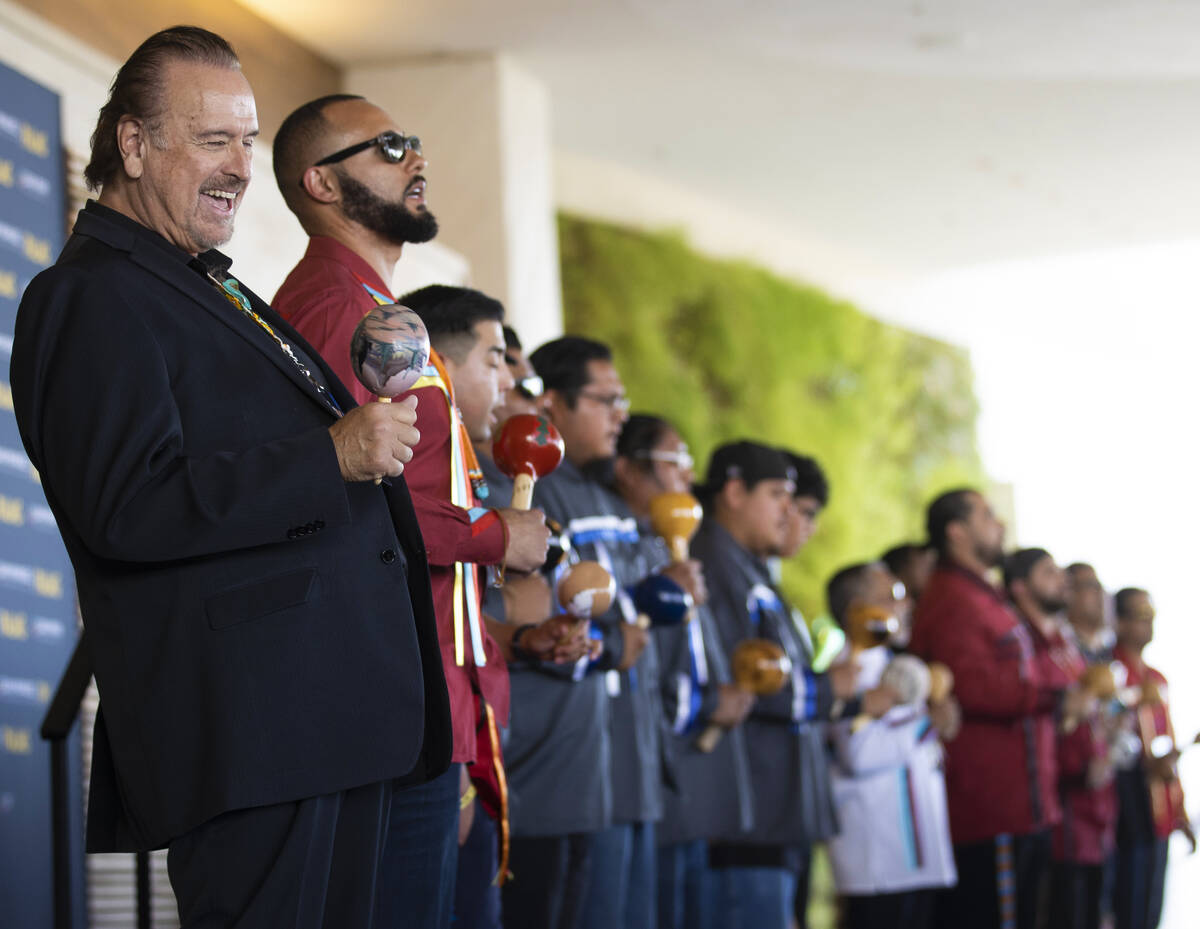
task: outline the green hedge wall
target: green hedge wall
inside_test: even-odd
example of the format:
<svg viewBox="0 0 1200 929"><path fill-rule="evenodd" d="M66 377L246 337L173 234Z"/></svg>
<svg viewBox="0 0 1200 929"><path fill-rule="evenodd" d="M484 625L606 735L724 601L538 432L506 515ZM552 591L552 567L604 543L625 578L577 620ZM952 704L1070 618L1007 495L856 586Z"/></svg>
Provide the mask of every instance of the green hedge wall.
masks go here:
<svg viewBox="0 0 1200 929"><path fill-rule="evenodd" d="M983 474L975 439L977 409L968 357L957 348L879 321L817 289L787 280L746 262L719 260L692 251L681 234L636 231L568 215L559 215L565 330L610 343L635 411L659 413L673 421L690 444L702 475L709 452L723 441L752 437L817 457L830 478L833 493L814 540L785 569L783 586L808 617L825 611L823 586L835 570L853 561L876 557L896 542L922 537L923 506L937 493L954 485L981 483Z"/></svg>

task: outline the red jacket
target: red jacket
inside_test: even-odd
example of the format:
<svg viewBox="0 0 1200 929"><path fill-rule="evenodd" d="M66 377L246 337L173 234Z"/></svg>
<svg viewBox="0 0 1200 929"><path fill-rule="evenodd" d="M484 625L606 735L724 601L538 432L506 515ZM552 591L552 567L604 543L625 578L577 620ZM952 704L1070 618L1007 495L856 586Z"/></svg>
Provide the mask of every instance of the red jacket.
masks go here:
<svg viewBox="0 0 1200 929"><path fill-rule="evenodd" d="M478 670L471 666L469 645L464 667L455 662L453 622L454 562L461 561L484 565L502 562L507 542L503 522L495 514L476 519L470 511L450 503L449 412L446 400L437 387L419 391L417 427L422 436L405 471L428 557L453 726L453 762L469 762L476 758L476 715L474 692L482 693L502 724L507 722L509 698L508 673L496 643L483 630L488 665ZM387 286L364 259L331 237L313 237L302 260L289 275L273 300L273 307L312 344L360 403L375 399L356 379L350 366L349 343L356 324L377 302L371 291L393 301Z"/></svg>
<svg viewBox="0 0 1200 929"><path fill-rule="evenodd" d="M1111 778L1101 786L1090 786L1087 780L1091 763L1107 755L1110 748L1097 721L1089 720L1083 722L1070 734L1060 736L1058 746L1058 779L1063 815L1062 821L1053 832L1053 854L1056 861L1093 865L1102 864L1115 847L1115 834L1118 809L1115 783Z"/></svg>
<svg viewBox="0 0 1200 929"><path fill-rule="evenodd" d="M1127 686L1148 689L1148 682L1157 692L1157 698L1144 697L1135 709L1135 731L1143 742L1143 762L1152 759L1151 744L1158 737L1169 737L1172 745L1176 745L1169 709L1167 680L1160 672L1146 664L1139 656L1118 645L1114 650L1114 657L1127 669ZM1148 795L1150 812L1156 837L1164 840L1187 820L1181 783L1177 774L1166 781L1153 776L1143 766L1145 788Z"/></svg>
<svg viewBox="0 0 1200 929"><path fill-rule="evenodd" d="M1059 820L1060 814L1053 774L1053 750L1047 759L1038 717L1051 713L1059 697L1045 661L1035 660L1035 646L1029 631L998 590L976 574L945 561L936 568L917 607L911 649L923 659L945 663L955 675L955 694L962 707L963 723L959 735L946 746L946 781L952 840L957 844L980 842L1002 834L1025 834L1045 829Z"/></svg>
<svg viewBox="0 0 1200 929"><path fill-rule="evenodd" d="M452 761L475 761L476 711L471 691L478 691L491 706L500 725L508 724L510 695L507 666L497 645L484 626L481 630L487 663L477 668L473 661L469 630L464 629L464 663L459 666L455 653L454 609L455 561L471 562L480 566L502 562L507 541L504 523L495 510L457 508L452 527L440 512L432 512L418 504L416 508L423 535L430 550L430 572L441 646L454 723L455 749ZM451 422L446 397L438 387L429 386L410 391L419 398L417 427L422 437L404 471L414 500L450 500ZM453 540L453 550L445 559L435 559L433 549ZM486 570L481 567L477 572L479 583L486 583ZM480 601L482 586L469 593ZM429 543L438 537L438 546Z"/></svg>

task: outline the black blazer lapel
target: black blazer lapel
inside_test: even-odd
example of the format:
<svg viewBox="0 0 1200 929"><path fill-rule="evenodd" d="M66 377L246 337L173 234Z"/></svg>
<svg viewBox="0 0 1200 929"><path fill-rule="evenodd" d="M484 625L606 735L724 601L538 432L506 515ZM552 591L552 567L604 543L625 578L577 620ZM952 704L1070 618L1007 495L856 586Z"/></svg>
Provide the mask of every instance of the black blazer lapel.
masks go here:
<svg viewBox="0 0 1200 929"><path fill-rule="evenodd" d="M231 331L248 342L301 390L323 409L333 415L327 403L294 363L259 326L235 308L216 286L182 260L155 244L133 230L117 224L101 213L85 209L79 214L74 233L94 238L115 249L127 252L135 263L187 296ZM259 298L243 289L257 311L278 331L282 322ZM343 401L344 390L332 391L343 410L350 408ZM337 379L321 366L329 385L337 384ZM294 331L287 327L286 341L299 340ZM305 349L315 361L319 356L305 345ZM154 235L153 231L146 229L146 235Z"/></svg>
<svg viewBox="0 0 1200 929"><path fill-rule="evenodd" d="M298 367L258 325L244 315L217 289L216 285L185 265L179 265L153 245L138 241L131 253L132 260L186 295L230 330L248 342L300 389L324 410L329 411L329 407ZM262 316L264 307L260 303L253 308ZM276 321L268 319L274 329Z"/></svg>

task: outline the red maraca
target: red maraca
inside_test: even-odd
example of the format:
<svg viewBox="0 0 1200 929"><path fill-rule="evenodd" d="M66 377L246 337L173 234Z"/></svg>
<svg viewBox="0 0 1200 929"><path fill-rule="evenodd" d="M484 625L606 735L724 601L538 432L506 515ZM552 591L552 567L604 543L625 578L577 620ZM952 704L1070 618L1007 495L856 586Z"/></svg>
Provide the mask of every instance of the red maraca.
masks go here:
<svg viewBox="0 0 1200 929"><path fill-rule="evenodd" d="M409 308L396 304L374 306L360 321L353 332L350 345L351 366L358 380L382 402L391 402L392 398L410 389L421 376L429 360L430 344L427 331L421 318ZM375 484L381 484L381 478L376 478Z"/></svg>
<svg viewBox="0 0 1200 929"><path fill-rule="evenodd" d="M374 306L360 321L353 332L350 344L351 365L358 380L382 402L386 402L410 389L421 376L429 361L430 343L426 328L418 315L406 307L396 304Z"/></svg>
<svg viewBox="0 0 1200 929"><path fill-rule="evenodd" d="M500 429L493 443L493 459L499 469L514 480L514 486L511 506L515 509L530 509L534 482L553 471L561 462L564 454L564 443L556 428L545 418L531 414L518 414L508 419Z"/></svg>

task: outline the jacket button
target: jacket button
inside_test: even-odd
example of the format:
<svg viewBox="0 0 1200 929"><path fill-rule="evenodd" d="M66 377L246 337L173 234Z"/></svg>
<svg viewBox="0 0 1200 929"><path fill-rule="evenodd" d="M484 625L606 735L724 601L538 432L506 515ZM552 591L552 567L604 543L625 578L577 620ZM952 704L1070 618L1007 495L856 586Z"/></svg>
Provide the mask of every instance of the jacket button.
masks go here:
<svg viewBox="0 0 1200 929"><path fill-rule="evenodd" d="M325 527L325 523L321 520L317 520L314 524L315 530L320 530Z"/></svg>
<svg viewBox="0 0 1200 929"><path fill-rule="evenodd" d="M389 565L395 562L396 558L396 552L391 549L386 549L379 554L382 562Z"/></svg>
<svg viewBox="0 0 1200 929"><path fill-rule="evenodd" d="M293 528L288 530L287 535L288 540L295 540L298 534L296 529Z"/></svg>

